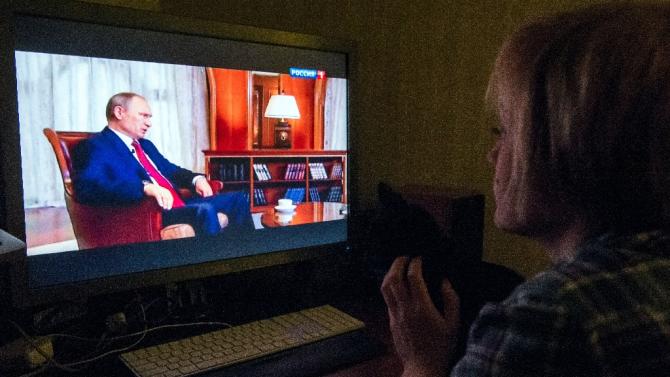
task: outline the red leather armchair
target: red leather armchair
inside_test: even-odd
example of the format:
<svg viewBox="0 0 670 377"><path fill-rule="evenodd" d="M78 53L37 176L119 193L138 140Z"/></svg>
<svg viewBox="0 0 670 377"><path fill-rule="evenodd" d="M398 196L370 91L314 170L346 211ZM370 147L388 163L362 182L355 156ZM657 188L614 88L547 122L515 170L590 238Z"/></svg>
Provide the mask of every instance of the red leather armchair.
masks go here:
<svg viewBox="0 0 670 377"><path fill-rule="evenodd" d="M56 131L46 127L43 131L54 150L63 181L65 202L79 248L85 249L129 243L154 241L171 238L175 238L194 235L193 228L187 224L178 224L172 225L167 228L162 228L162 210L153 198L148 197L137 203L126 206L93 206L79 203L73 188L72 179L72 164L70 151L81 141L93 135L93 133L72 131ZM215 194L223 188L223 183L219 181L209 181ZM190 194L189 190L179 190L187 198ZM227 222L224 214L221 220Z"/></svg>

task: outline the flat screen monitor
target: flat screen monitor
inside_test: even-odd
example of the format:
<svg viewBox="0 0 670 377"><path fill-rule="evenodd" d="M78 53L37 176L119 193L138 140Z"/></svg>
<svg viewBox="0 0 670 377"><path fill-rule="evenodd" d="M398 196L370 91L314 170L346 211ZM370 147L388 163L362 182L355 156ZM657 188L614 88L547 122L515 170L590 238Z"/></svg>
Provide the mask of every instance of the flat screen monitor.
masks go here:
<svg viewBox="0 0 670 377"><path fill-rule="evenodd" d="M349 137L350 71L353 49L351 43L283 32L186 19L149 12L87 4L38 5L6 9L2 70L12 78L2 85L8 115L2 123L3 221L6 228L26 241L26 300L34 303L199 278L321 257L347 251L349 210L353 195ZM238 220L228 213L222 218L223 230L209 235L186 227L138 241L105 220L116 206L115 221L125 222L124 213L131 213L137 199L117 201L87 199L88 210L106 207L100 214L86 214L87 224L76 225L82 210L65 203L65 180L45 131L99 133L108 126L105 110L109 97L120 92L139 93L150 107L151 125L145 137L172 163L223 184L219 194L244 198L248 220L245 228L237 226ZM267 109L278 94L291 99L298 112L276 115ZM83 154L70 151L70 178L77 179ZM100 167L99 175L114 180L113 174ZM90 237L107 240L99 244Z"/></svg>

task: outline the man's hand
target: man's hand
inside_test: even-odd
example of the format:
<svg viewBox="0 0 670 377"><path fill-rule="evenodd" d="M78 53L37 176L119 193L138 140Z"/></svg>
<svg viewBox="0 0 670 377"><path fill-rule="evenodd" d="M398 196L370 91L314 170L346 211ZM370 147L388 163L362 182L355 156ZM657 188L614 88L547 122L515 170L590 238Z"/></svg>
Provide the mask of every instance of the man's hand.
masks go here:
<svg viewBox="0 0 670 377"><path fill-rule="evenodd" d="M160 207L166 210L170 210L172 208L174 199L171 192L164 188L159 185L153 183L149 183L144 185L144 194L151 197L154 197Z"/></svg>
<svg viewBox="0 0 670 377"><path fill-rule="evenodd" d="M441 376L447 374L450 359L457 342L457 336L460 324L460 317L459 313L460 303L458 296L447 279L443 281L442 290L444 301L445 313L440 313L432 303L422 273L421 258L398 257L394 262L385 277L381 287L382 293L387 304L391 332L396 351L403 365L403 376Z"/></svg>
<svg viewBox="0 0 670 377"><path fill-rule="evenodd" d="M211 187L207 180L204 176L200 176L195 182L195 191L200 195L203 197L208 197L213 195L213 192Z"/></svg>

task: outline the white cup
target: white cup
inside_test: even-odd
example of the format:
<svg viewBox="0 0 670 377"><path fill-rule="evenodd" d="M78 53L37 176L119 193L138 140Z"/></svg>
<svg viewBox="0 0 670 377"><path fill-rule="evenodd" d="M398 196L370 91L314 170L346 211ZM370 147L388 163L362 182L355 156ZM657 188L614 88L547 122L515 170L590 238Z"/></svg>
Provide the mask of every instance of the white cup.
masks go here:
<svg viewBox="0 0 670 377"><path fill-rule="evenodd" d="M286 225L290 224L293 218L293 214L292 213L288 214L280 213L281 214L277 214L276 221L281 225Z"/></svg>
<svg viewBox="0 0 670 377"><path fill-rule="evenodd" d="M292 205L292 200L290 199L279 199L278 202L278 207L284 208L291 207Z"/></svg>

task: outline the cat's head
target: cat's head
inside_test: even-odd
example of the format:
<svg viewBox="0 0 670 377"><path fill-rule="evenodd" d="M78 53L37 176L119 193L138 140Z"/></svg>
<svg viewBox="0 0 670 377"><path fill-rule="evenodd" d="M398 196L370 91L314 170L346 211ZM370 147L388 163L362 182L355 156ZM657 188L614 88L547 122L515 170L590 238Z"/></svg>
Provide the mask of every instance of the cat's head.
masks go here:
<svg viewBox="0 0 670 377"><path fill-rule="evenodd" d="M442 230L431 214L421 207L407 202L400 193L396 192L388 185L380 182L378 186L379 210L372 223L372 234L378 244L378 252L389 256L410 255L429 255L439 251L444 252L444 236Z"/></svg>

